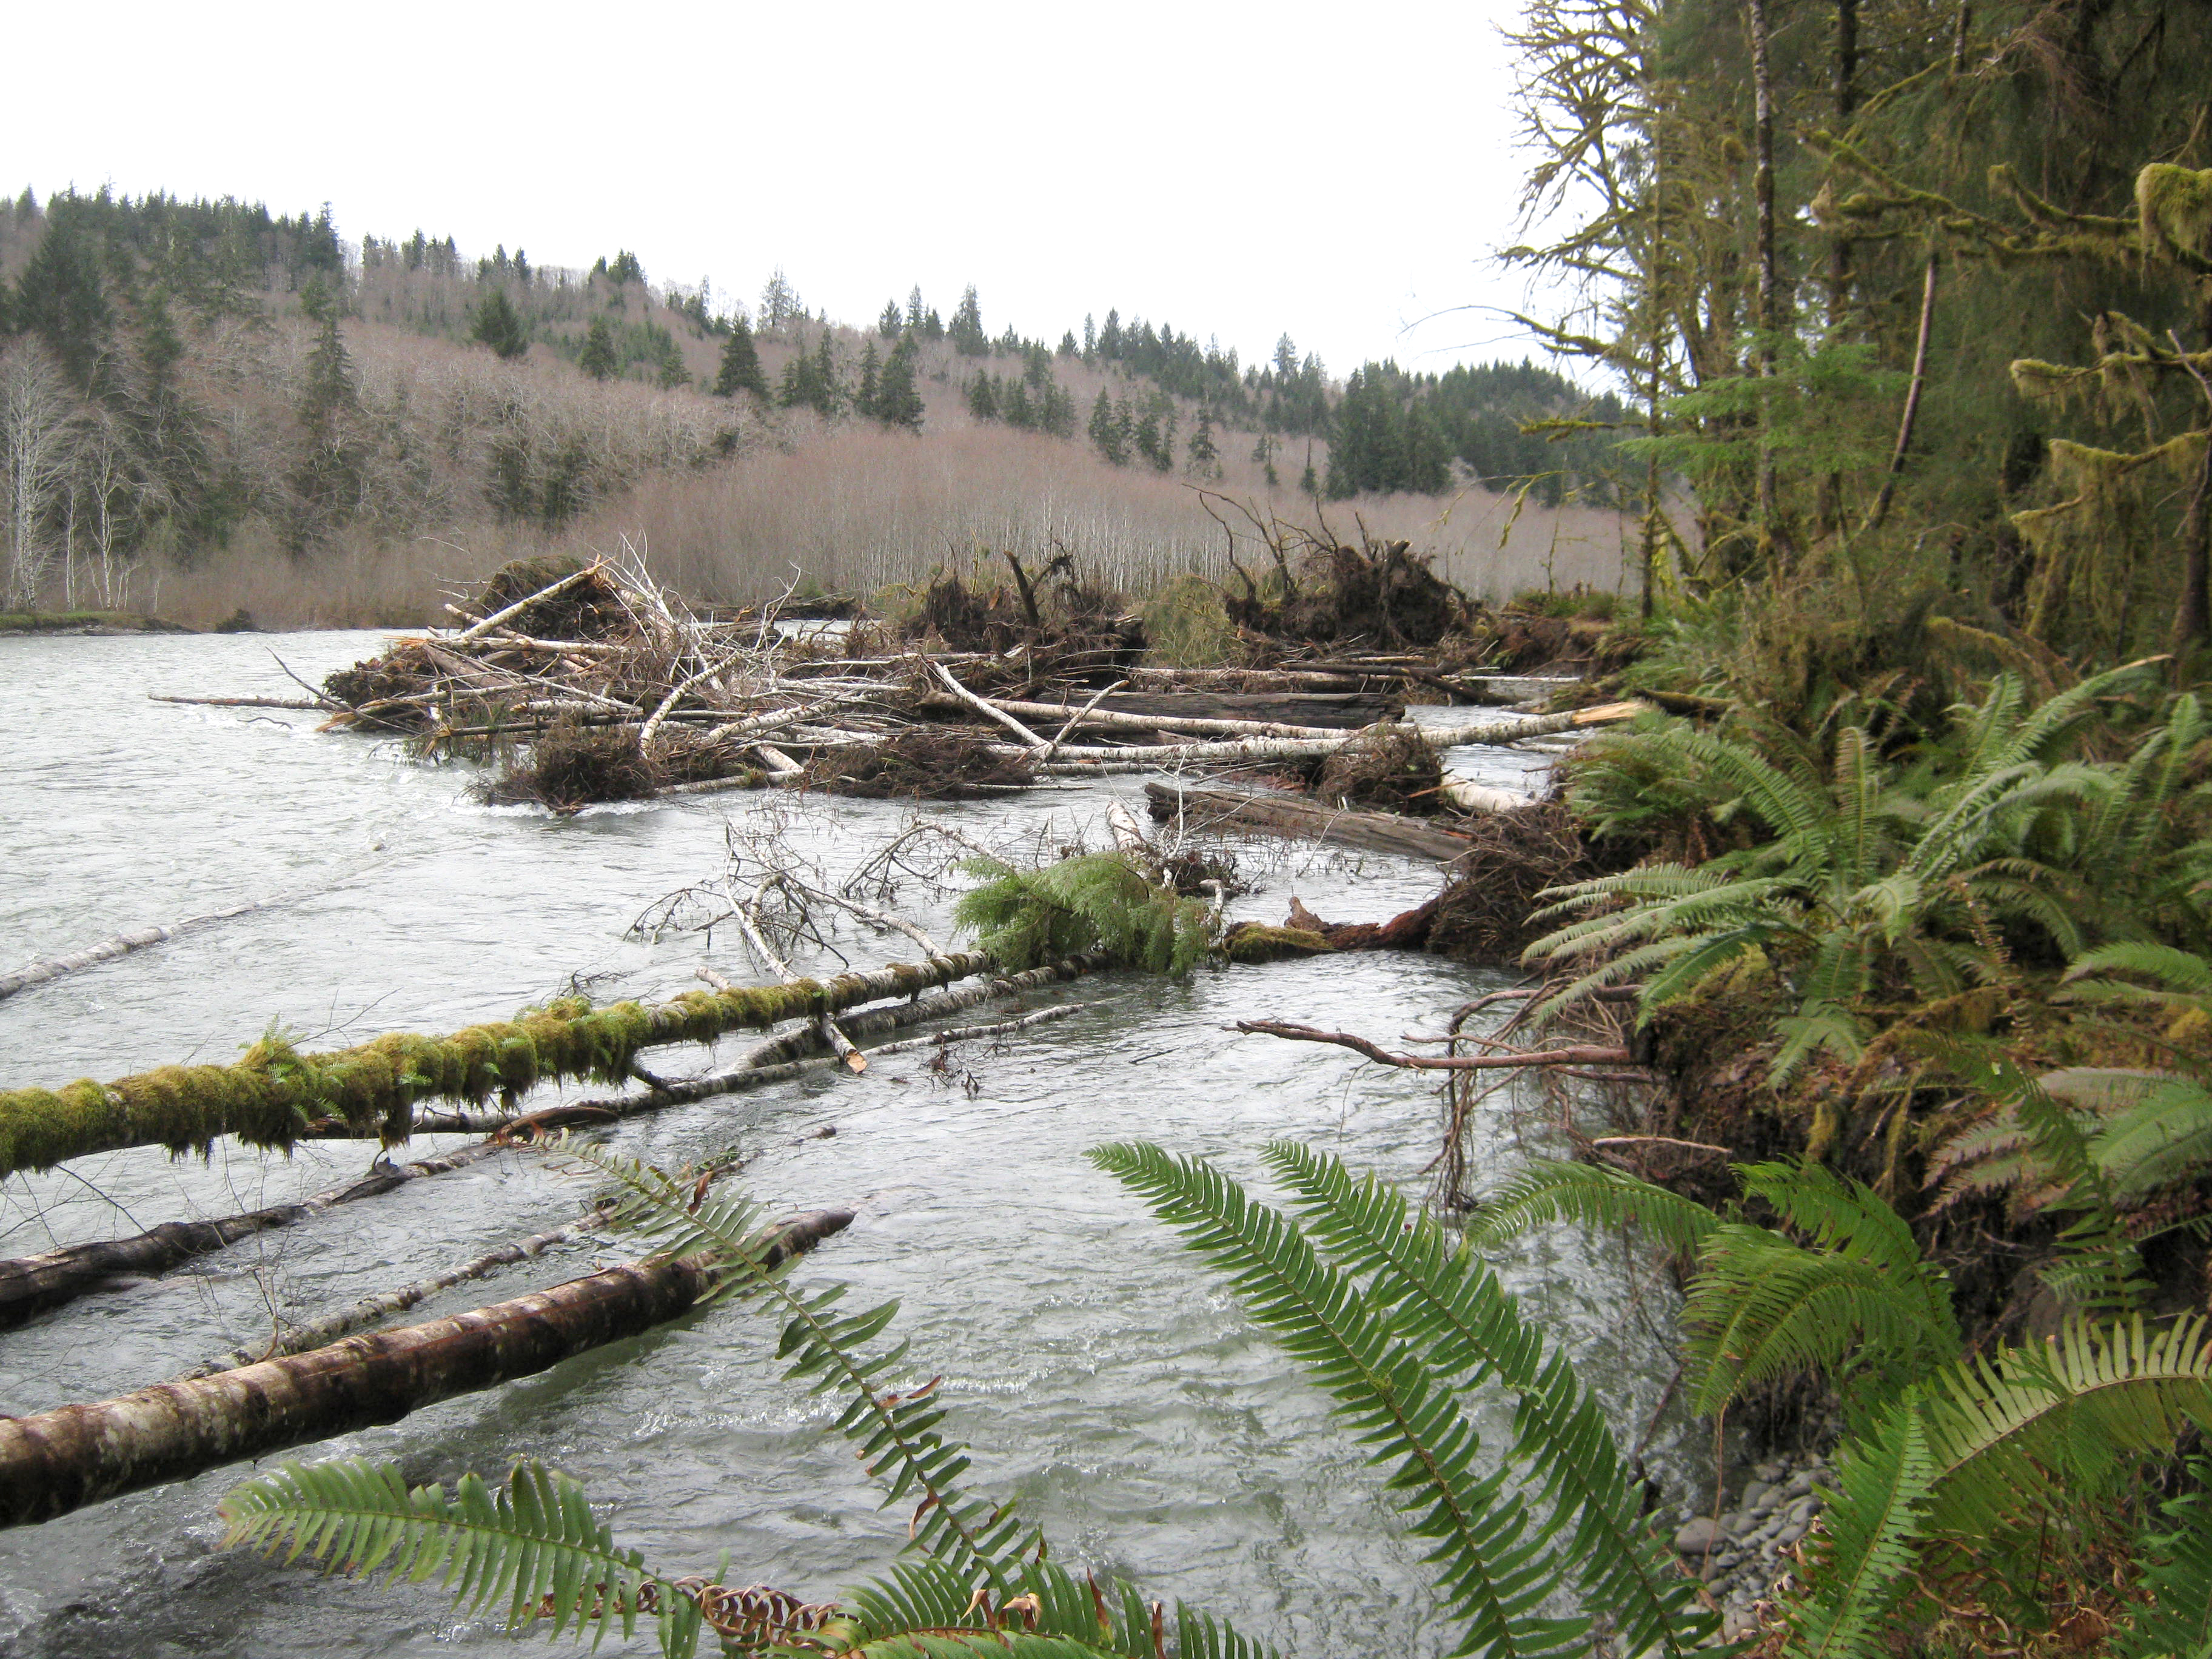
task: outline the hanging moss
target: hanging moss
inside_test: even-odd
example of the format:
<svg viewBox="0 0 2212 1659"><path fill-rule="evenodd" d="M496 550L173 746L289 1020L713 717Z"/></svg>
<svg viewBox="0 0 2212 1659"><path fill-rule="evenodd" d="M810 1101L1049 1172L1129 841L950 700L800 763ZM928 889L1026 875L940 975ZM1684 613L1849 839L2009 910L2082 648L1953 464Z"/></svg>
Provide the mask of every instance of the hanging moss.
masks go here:
<svg viewBox="0 0 2212 1659"><path fill-rule="evenodd" d="M2136 177L2136 195L2140 236L2146 249L2201 269L2212 256L2212 169L2196 171L2172 164L2154 163L2142 167Z"/></svg>
<svg viewBox="0 0 2212 1659"><path fill-rule="evenodd" d="M232 1066L163 1066L104 1085L85 1079L57 1090L33 1088L0 1091L0 1173L48 1168L70 1158L131 1146L160 1145L176 1153L206 1151L218 1136L232 1135L254 1146L286 1149L317 1119L336 1118L390 1145L409 1137L415 1103L440 1098L480 1105L495 1093L520 1094L542 1083L578 1079L618 1082L641 1049L679 1042L708 1042L734 1030L763 1028L946 982L990 968L988 957L973 952L817 981L688 993L653 1008L633 1000L594 1008L585 998L562 998L507 1021L483 1024L443 1036L397 1032L329 1054L301 1054L280 1035L267 1034Z"/></svg>

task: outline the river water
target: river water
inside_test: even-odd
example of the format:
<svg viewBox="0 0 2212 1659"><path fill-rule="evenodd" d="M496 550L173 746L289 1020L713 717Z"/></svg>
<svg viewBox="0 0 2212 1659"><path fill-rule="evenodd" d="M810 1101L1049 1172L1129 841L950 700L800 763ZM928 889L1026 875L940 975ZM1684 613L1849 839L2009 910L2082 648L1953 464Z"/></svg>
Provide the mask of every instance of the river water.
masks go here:
<svg viewBox="0 0 2212 1659"><path fill-rule="evenodd" d="M897 1297L919 1380L942 1372L949 1431L975 1446L974 1489L1017 1498L1066 1565L1132 1577L1149 1597L1184 1598L1310 1659L1445 1652L1416 1542L1403 1540L1362 1455L1218 1282L1082 1154L1098 1142L1140 1137L1208 1158L1264 1189L1258 1152L1272 1137L1307 1140L1418 1191L1438 1146L1439 1101L1416 1075L1370 1066L1344 1051L1235 1035L1237 1018L1283 1017L1381 1039L1430 1030L1503 976L1419 956L1376 955L1198 973L1182 983L1108 975L1030 999L1098 1005L1061 1022L956 1050L957 1079L935 1077L918 1053L625 1123L613 1144L670 1165L734 1145L753 1157L742 1180L778 1210L849 1206L859 1218L799 1269L802 1283L848 1282L853 1307ZM224 1061L273 1025L309 1049L501 1017L579 984L601 1000L676 994L704 961L740 982L761 978L733 933L632 939L629 924L662 895L718 872L728 831L770 829L832 872L852 867L918 814L993 842L1100 845L1103 811L1116 795L1141 805L1139 779L1101 781L983 805L912 806L735 793L551 817L472 804L471 768L416 763L389 742L315 732L313 715L155 703L149 692L276 696L361 656L380 635L0 640L0 971L123 931L271 896L283 902L0 1002L0 1084L52 1084L184 1060ZM625 1542L667 1574L707 1570L824 1599L890 1563L905 1534L830 1426L837 1407L781 1381L768 1322L720 1308L525 1381L294 1455L397 1457L414 1480L501 1474L515 1455L539 1456L581 1480ZM508 1642L492 1620L460 1618L436 1592L330 1579L219 1549L216 1505L242 1466L0 1535L0 1654L27 1656L419 1655ZM520 1152L247 1241L158 1280L119 1285L0 1336L0 1412L21 1414L159 1382L296 1317L412 1279L575 1215L589 1190ZM284 1200L363 1170L369 1147L321 1142L281 1158L220 1146L209 1162L136 1149L0 1182L0 1256ZM1665 1297L1601 1244L1559 1231L1528 1237L1498 1264L1529 1311L1569 1347L1629 1440L1652 1414L1672 1364ZM1243 864L1258 886L1231 914L1279 921L1292 893L1332 920L1382 919L1434 890L1434 870L1396 859L1247 846ZM625 1252L598 1239L445 1293L405 1317L430 1318L589 1272ZM1509 1173L1536 1102L1504 1091L1474 1125L1476 1186ZM912 957L910 943L848 933L834 941L858 964ZM1685 1425L1664 1419L1652 1461L1694 1479ZM947 940L949 901L910 884L898 905ZM758 1039L647 1059L680 1074ZM1502 777L1535 762L1495 751L1473 758ZM1502 1443L1510 1413L1492 1404L1480 1421Z"/></svg>

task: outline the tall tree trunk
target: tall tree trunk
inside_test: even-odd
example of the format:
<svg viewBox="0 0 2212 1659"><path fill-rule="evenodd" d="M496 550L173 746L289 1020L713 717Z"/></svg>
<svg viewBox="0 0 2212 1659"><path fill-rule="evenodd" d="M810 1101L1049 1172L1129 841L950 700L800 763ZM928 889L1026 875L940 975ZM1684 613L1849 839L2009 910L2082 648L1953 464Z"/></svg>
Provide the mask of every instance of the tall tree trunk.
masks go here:
<svg viewBox="0 0 2212 1659"><path fill-rule="evenodd" d="M2175 684L2179 688L2189 684L2190 656L2212 633L2212 596L2207 593L2212 583L2212 430L2208 430L2191 499L2180 532L2181 580L2169 647L2174 657Z"/></svg>
<svg viewBox="0 0 2212 1659"><path fill-rule="evenodd" d="M1754 98L1753 155L1759 342L1757 355L1759 378L1771 381L1777 371L1776 343L1782 323L1777 258L1775 219L1774 112L1770 63L1770 31L1766 0L1747 0ZM1762 401L1757 468L1757 499L1762 551L1770 550L1774 544L1778 502L1770 403Z"/></svg>
<svg viewBox="0 0 2212 1659"><path fill-rule="evenodd" d="M1923 272L1923 287L1912 370L1891 459L1877 498L1863 528L1862 533L1878 528L1887 516L1913 436L1924 386L1939 267L1939 255L1932 250L1926 258Z"/></svg>
<svg viewBox="0 0 2212 1659"><path fill-rule="evenodd" d="M119 1398L0 1421L0 1528L45 1521L125 1492L182 1480L227 1463L260 1457L372 1425L395 1422L418 1408L544 1370L571 1356L648 1330L689 1310L718 1279L714 1260L700 1255L629 1263L520 1297L421 1325L356 1336L304 1354L265 1361L195 1381L164 1383ZM852 1213L829 1210L801 1217L773 1231L767 1256L772 1264L844 1229Z"/></svg>

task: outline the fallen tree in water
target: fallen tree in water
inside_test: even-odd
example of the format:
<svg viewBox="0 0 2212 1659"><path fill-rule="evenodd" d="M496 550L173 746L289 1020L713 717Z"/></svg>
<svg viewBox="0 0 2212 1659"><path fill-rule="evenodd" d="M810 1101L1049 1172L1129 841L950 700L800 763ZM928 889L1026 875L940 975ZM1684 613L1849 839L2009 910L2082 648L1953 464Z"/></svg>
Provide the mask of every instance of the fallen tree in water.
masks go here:
<svg viewBox="0 0 2212 1659"><path fill-rule="evenodd" d="M467 1115L417 1120L420 1132L485 1133L488 1138L435 1157L404 1164L381 1164L368 1175L293 1202L205 1220L162 1224L131 1237L88 1242L0 1263L0 1329L9 1328L129 1276L156 1276L259 1233L302 1224L336 1206L382 1195L417 1179L463 1169L557 1128L613 1121L725 1094L745 1091L805 1074L827 1061L817 1057L830 1051L817 1026L809 1024L752 1048L736 1066L705 1077L673 1082L653 1079L643 1093L580 1102L519 1117ZM846 1017L840 1024L855 1036L898 1030L1084 975L1100 964L1095 958L1079 957ZM1022 1021L923 1039L932 1042L1022 1028ZM1029 1023L1045 1023L1086 1005L1074 1005L1023 1017ZM892 1043L871 1053L898 1052L910 1044Z"/></svg>
<svg viewBox="0 0 2212 1659"><path fill-rule="evenodd" d="M334 1345L192 1380L161 1384L118 1398L0 1420L0 1528L45 1521L129 1492L189 1478L206 1470L398 1419L428 1405L546 1370L562 1360L664 1324L695 1307L720 1285L729 1265L710 1251L630 1262L517 1298L413 1327L350 1337ZM754 1259L763 1272L849 1226L852 1212L832 1209L789 1220L758 1237Z"/></svg>
<svg viewBox="0 0 2212 1659"><path fill-rule="evenodd" d="M159 1144L176 1152L204 1149L218 1136L234 1135L251 1145L281 1149L296 1142L316 1119L330 1115L392 1145L412 1133L415 1103L439 1097L479 1104L496 1092L514 1097L540 1083L587 1077L611 1082L629 1075L640 1052L666 1044L710 1042L729 1031L830 1014L868 1001L905 995L991 970L993 960L982 952L963 952L818 981L686 994L654 1008L630 1000L596 1008L581 998L562 999L508 1021L487 1023L442 1037L398 1032L333 1054L302 1054L281 1036L265 1036L234 1066L166 1066L104 1085L85 1079L56 1090L27 1087L0 1092L0 1174L47 1168L69 1158L130 1146Z"/></svg>
<svg viewBox="0 0 2212 1659"><path fill-rule="evenodd" d="M185 919L179 921L117 934L84 949L36 962L20 970L0 975L0 1000L4 1000L29 988L167 941L194 929L258 911L284 901L271 899L247 902Z"/></svg>

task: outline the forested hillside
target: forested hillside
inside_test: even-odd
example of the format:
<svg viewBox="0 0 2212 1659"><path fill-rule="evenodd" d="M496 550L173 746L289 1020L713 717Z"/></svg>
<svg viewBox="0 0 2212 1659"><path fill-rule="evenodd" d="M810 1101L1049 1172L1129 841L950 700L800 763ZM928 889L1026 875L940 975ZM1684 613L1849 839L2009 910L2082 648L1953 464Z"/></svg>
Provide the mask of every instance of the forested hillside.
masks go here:
<svg viewBox="0 0 2212 1659"><path fill-rule="evenodd" d="M1196 334L1108 310L1043 341L989 328L975 288L942 308L915 288L859 328L815 313L780 269L752 304L698 283L653 282L638 254L622 249L581 271L533 264L523 248L471 257L452 235L342 239L330 209L289 217L238 202L65 194L41 204L30 191L0 210L8 446L7 606L166 608L204 620L241 605L272 618L412 619L434 584L553 540L605 547L628 534L703 594L746 598L787 581L873 589L982 545L1066 544L1137 586L1216 559L1217 534L1194 491L1214 488L1291 514L1355 497L1370 526L1419 539L1456 490L1533 491L1552 508L1613 500L1603 447L1522 434L1523 421L1618 410L1531 365L1413 378L1371 364L1341 387L1285 334L1267 362L1249 366ZM1474 586L1500 589L1547 577L1616 585L1620 535L1602 511L1511 528L1523 555L1497 561L1487 509L1444 541Z"/></svg>

